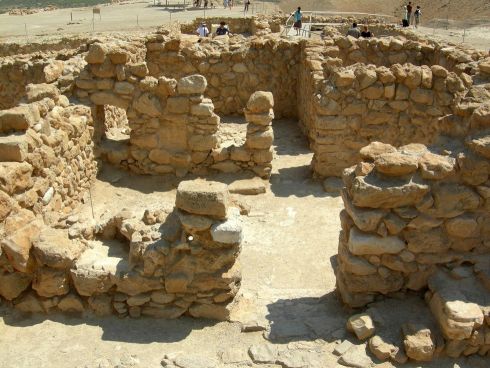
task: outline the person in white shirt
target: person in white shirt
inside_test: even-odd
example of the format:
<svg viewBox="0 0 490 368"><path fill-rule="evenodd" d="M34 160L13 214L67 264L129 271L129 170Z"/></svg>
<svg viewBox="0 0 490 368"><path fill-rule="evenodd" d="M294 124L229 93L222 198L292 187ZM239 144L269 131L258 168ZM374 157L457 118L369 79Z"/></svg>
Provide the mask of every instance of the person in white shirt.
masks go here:
<svg viewBox="0 0 490 368"><path fill-rule="evenodd" d="M207 28L205 23L202 23L196 31L197 35L199 35L201 37L207 37L209 34L209 29Z"/></svg>

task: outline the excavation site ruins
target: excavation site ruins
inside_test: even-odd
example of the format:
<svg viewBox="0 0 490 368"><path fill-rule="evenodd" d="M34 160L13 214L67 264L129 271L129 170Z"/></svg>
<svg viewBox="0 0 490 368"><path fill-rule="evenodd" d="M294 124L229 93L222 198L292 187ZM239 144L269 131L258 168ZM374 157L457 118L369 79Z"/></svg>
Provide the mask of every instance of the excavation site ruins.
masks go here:
<svg viewBox="0 0 490 368"><path fill-rule="evenodd" d="M141 32L124 32L27 43L0 43L0 367L128 368L133 367L206 368L246 367L269 368L414 367L490 367L490 58L488 52L432 39L374 17L318 16L308 19L322 25L316 34L294 34L287 28L289 13L235 18L207 17ZM194 32L204 20L213 29L224 19L234 33L230 35L199 38ZM362 39L346 36L347 28L355 21L368 25L377 37Z"/></svg>

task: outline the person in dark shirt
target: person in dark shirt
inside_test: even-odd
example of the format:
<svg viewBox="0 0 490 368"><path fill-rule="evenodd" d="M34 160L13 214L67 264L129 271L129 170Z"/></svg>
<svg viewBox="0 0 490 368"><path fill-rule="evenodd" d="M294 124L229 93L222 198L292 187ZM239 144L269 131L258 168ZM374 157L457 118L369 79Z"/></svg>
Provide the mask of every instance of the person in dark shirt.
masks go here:
<svg viewBox="0 0 490 368"><path fill-rule="evenodd" d="M413 7L411 2L409 2L407 6L407 17L408 23L409 25L413 23L412 13Z"/></svg>
<svg viewBox="0 0 490 368"><path fill-rule="evenodd" d="M361 37L365 38L369 38L374 37L374 35L370 30L369 32L368 26L364 26L363 29L363 31L361 33Z"/></svg>
<svg viewBox="0 0 490 368"><path fill-rule="evenodd" d="M226 24L223 20L221 23L220 21L220 25L216 30L216 34L217 36L226 35L226 34L230 35L230 33L227 27L226 28Z"/></svg>

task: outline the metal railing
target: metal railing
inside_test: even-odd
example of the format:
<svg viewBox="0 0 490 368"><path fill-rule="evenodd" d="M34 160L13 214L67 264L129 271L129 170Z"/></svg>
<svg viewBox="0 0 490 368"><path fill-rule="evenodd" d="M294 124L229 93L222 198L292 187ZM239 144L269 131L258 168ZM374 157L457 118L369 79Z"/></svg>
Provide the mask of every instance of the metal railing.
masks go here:
<svg viewBox="0 0 490 368"><path fill-rule="evenodd" d="M388 20L393 21L395 17L393 15L379 14L356 12L346 12L324 11L301 11L302 15L302 19L308 19L308 22L302 22L302 27L299 32L299 36L304 37L311 37L312 32L311 30L311 26L313 22L317 17L334 16L355 16L368 17L370 16L378 18L385 18ZM293 28L294 24L294 11L287 19L285 23L284 29L280 35L288 35Z"/></svg>

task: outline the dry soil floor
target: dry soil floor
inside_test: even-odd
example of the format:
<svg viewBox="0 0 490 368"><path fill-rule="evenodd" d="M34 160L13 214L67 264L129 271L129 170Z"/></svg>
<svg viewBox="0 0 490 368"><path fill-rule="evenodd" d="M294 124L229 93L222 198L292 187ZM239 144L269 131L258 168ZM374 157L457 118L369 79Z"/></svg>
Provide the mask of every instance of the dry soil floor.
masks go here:
<svg viewBox="0 0 490 368"><path fill-rule="evenodd" d="M157 368L165 354L181 353L189 357L205 357L217 360L219 367L280 367L276 365L253 365L246 353L252 344L274 344L285 352L287 367L337 367L337 357L331 353L338 342L347 339L358 345L360 354L365 356L365 345L360 344L345 332L344 325L348 312L342 308L335 294L335 279L332 268L337 248L337 240L340 228L339 213L342 207L341 198L325 194L320 183L312 180L309 165L312 157L305 138L294 121L279 120L274 122L276 153L273 163L273 172L267 193L255 196L239 196L240 201L250 206L250 214L244 218L244 241L241 256L243 283L233 317L240 322L267 327L266 331L242 332L239 322L216 322L183 318L168 321L145 318L137 319L111 317L86 319L54 315L25 317L0 307L0 368L65 368L80 367L97 368L118 367ZM178 180L167 177L138 176L104 167L92 189L95 217L100 216L104 210L116 211L125 207L141 213L149 206L174 202ZM485 367L483 359L462 359L458 363L443 361L419 366L430 367ZM86 203L80 215L91 216L91 207ZM190 367L203 368L208 366L198 364ZM229 182L231 177L218 177ZM379 367L392 367L388 362Z"/></svg>

